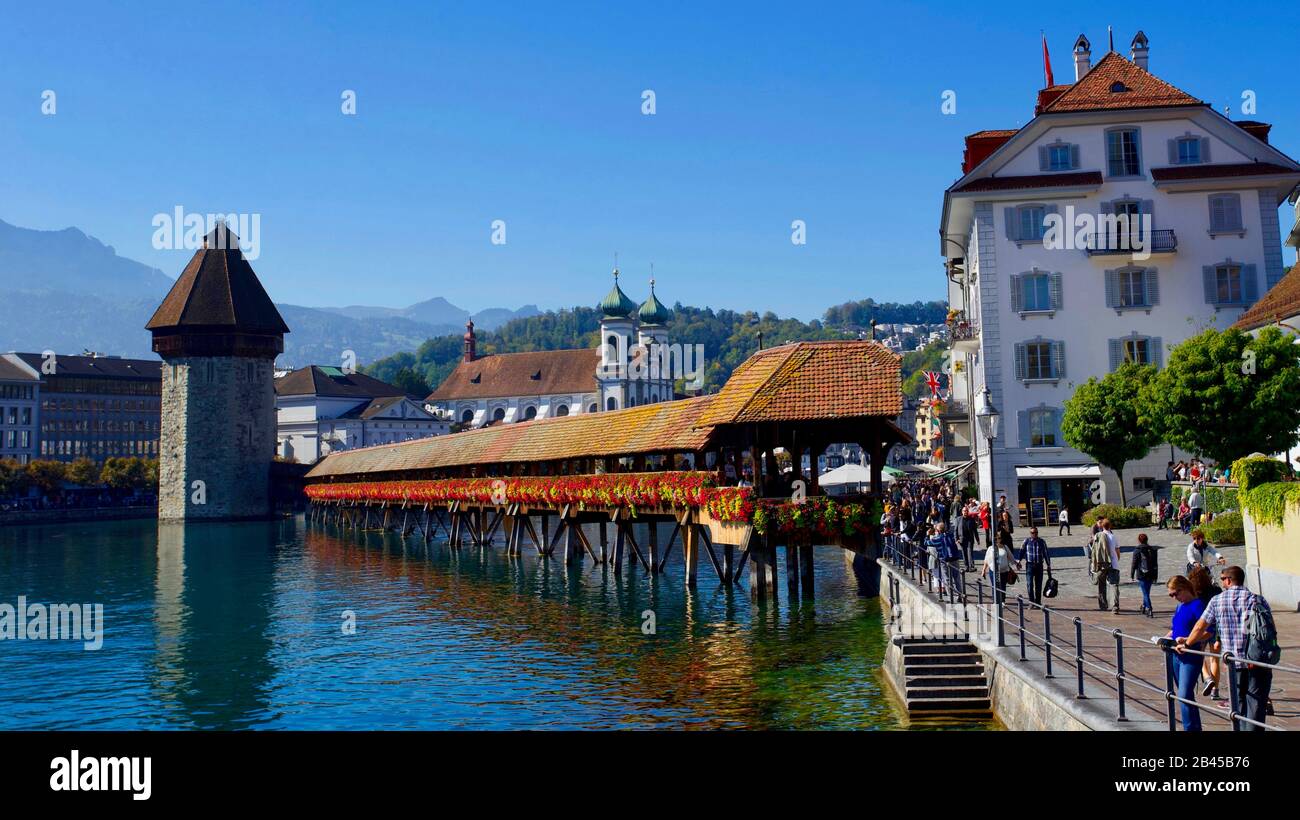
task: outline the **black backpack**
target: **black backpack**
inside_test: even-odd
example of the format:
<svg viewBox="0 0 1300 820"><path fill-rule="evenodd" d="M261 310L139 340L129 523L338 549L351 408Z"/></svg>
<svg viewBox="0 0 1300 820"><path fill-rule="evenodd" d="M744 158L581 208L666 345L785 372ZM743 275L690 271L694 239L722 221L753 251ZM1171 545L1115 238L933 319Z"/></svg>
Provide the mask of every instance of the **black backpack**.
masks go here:
<svg viewBox="0 0 1300 820"><path fill-rule="evenodd" d="M1244 653L1248 661L1270 664L1277 664L1280 658L1281 649L1277 637L1277 631L1271 612L1268 608L1255 606L1253 599L1244 616L1243 631L1245 638Z"/></svg>

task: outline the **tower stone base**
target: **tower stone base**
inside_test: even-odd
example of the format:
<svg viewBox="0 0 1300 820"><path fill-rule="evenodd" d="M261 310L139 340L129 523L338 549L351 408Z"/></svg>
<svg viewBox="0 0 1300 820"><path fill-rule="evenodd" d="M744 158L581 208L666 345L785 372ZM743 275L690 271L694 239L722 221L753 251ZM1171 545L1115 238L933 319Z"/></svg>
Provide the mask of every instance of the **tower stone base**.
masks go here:
<svg viewBox="0 0 1300 820"><path fill-rule="evenodd" d="M272 360L237 356L189 356L165 359L163 367L160 449L159 516L161 520L210 520L264 518L271 514L270 465L275 451L276 416Z"/></svg>

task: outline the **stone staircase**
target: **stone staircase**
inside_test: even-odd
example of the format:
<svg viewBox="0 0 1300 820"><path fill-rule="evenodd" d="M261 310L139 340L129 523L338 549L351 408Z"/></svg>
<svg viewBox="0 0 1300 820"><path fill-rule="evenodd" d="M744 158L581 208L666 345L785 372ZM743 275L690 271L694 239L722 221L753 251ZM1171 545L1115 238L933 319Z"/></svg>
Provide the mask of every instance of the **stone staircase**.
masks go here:
<svg viewBox="0 0 1300 820"><path fill-rule="evenodd" d="M970 642L907 638L901 640L904 699L909 712L915 715L976 714L992 715L989 688L981 655Z"/></svg>

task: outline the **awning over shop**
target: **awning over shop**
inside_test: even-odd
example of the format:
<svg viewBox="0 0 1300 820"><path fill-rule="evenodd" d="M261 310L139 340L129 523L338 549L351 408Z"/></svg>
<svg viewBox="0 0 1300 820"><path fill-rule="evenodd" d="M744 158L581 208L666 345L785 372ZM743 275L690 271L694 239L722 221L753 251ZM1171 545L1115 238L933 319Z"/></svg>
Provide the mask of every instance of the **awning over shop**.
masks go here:
<svg viewBox="0 0 1300 820"><path fill-rule="evenodd" d="M1018 479L1063 479L1086 478L1098 478L1102 475L1099 465L1095 464L1081 465L1024 466L1016 466L1016 474Z"/></svg>

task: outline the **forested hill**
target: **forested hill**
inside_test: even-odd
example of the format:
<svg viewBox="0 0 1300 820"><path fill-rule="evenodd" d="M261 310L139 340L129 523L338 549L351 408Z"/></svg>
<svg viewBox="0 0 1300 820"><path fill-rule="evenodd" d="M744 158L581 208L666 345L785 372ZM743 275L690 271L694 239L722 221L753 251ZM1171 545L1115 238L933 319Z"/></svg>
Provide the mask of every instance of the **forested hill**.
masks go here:
<svg viewBox="0 0 1300 820"><path fill-rule="evenodd" d="M675 343L704 345L706 393L716 391L739 363L758 349L758 332L762 332L764 348L795 341L858 338L858 329L875 317L878 323L895 322L942 324L947 308L941 301L908 305L889 303L878 304L870 299L834 307L826 312L826 321L803 322L796 319L783 319L770 312L762 314L675 305L668 327L669 340ZM478 333L478 355L501 353L591 347L597 346L600 314L595 308L578 307L511 320L494 331ZM416 351L399 353L376 361L363 369L373 377L401 386L413 395L425 395L453 370L463 355L462 335L450 335L427 339ZM844 321L845 317L859 318L865 309L866 321Z"/></svg>

